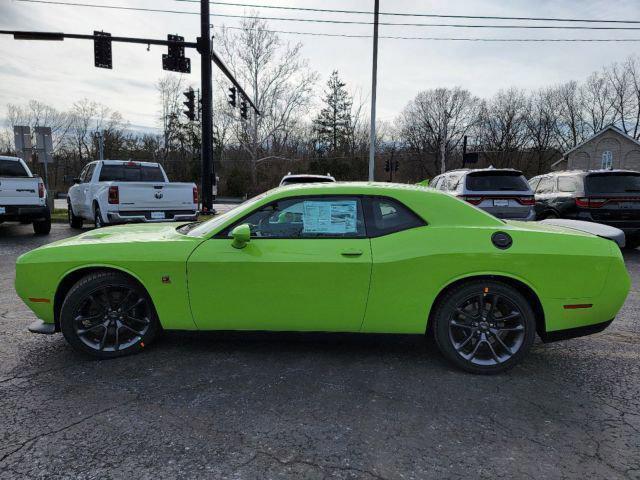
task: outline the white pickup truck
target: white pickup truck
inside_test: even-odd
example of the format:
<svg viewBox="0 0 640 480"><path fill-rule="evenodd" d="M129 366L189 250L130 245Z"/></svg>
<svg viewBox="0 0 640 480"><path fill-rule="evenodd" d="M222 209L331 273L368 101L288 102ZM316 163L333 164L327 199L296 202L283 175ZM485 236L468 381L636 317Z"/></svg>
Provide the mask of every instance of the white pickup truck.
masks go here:
<svg viewBox="0 0 640 480"><path fill-rule="evenodd" d="M51 218L50 211L47 205L45 186L41 178L33 175L22 159L16 157L0 156L0 223L7 221L16 221L22 223L32 223L35 234L49 234L51 227Z"/></svg>
<svg viewBox="0 0 640 480"><path fill-rule="evenodd" d="M100 160L87 164L68 192L68 213L69 223L72 228L81 228L84 220L92 221L97 228L111 224L135 222L192 221L197 220L198 192L195 183L174 183L169 181L161 165L157 163L115 160Z"/></svg>

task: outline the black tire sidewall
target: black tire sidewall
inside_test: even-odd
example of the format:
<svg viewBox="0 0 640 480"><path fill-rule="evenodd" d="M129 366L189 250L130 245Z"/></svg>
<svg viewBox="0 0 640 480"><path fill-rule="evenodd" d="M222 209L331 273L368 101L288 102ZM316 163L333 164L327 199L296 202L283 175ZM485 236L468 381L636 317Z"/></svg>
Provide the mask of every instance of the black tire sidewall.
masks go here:
<svg viewBox="0 0 640 480"><path fill-rule="evenodd" d="M70 203L68 203L68 218L69 226L72 228L78 229L82 228L83 223L83 219L77 216L73 213L73 211L72 207Z"/></svg>
<svg viewBox="0 0 640 480"><path fill-rule="evenodd" d="M105 226L105 224L102 218L100 209L97 205L94 212L94 222L95 228L100 228L104 226Z"/></svg>
<svg viewBox="0 0 640 480"><path fill-rule="evenodd" d="M145 289L136 282L124 275L116 272L104 272L89 275L83 278L72 287L65 298L60 313L60 329L68 343L75 349L96 358L111 358L123 356L139 352L152 342L160 330L160 324L152 301ZM100 351L90 348L80 339L75 331L73 323L73 316L80 302L84 301L87 295L97 289L105 286L121 286L134 289L146 298L149 307L150 327L140 341L133 345L124 349L116 351Z"/></svg>
<svg viewBox="0 0 640 480"><path fill-rule="evenodd" d="M528 300L515 288L505 283L493 280L482 281L480 280L462 284L447 292L435 307L434 314L432 318L434 335L438 347L447 360L465 371L478 374L494 374L502 372L511 368L521 361L528 352L534 342L536 333L535 315ZM489 292L496 293L506 297L516 305L522 313L525 330L524 340L520 349L508 360L501 364L485 366L473 364L460 356L451 343L449 336L449 321L451 313L460 303L471 294L483 292L485 288L489 288Z"/></svg>
<svg viewBox="0 0 640 480"><path fill-rule="evenodd" d="M44 219L35 221L34 220L33 225L34 233L40 235L45 235L50 233L51 227L51 216L48 211Z"/></svg>

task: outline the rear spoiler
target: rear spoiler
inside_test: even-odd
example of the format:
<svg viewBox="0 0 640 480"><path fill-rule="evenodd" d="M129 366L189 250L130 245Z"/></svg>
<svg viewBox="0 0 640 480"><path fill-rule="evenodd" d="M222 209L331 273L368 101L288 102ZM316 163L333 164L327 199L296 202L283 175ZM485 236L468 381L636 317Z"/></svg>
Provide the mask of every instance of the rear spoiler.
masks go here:
<svg viewBox="0 0 640 480"><path fill-rule="evenodd" d="M549 225L562 227L595 235L604 238L614 241L622 249L625 245L625 235L623 231L617 228L598 223L583 221L564 219L548 219L540 221L540 223Z"/></svg>

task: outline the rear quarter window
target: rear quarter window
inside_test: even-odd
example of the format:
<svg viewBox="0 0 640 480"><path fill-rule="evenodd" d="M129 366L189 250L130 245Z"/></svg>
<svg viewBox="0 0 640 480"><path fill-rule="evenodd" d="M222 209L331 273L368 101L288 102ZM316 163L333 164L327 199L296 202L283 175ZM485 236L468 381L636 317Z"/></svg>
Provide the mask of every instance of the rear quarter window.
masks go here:
<svg viewBox="0 0 640 480"><path fill-rule="evenodd" d="M368 198L367 205L368 209L367 222L367 233L369 237L377 237L401 231L426 225L426 222L407 207L395 200L390 198L376 198Z"/></svg>
<svg viewBox="0 0 640 480"><path fill-rule="evenodd" d="M558 192L565 192L569 193L578 191L580 186L580 182L578 178L574 177L558 177Z"/></svg>
<svg viewBox="0 0 640 480"><path fill-rule="evenodd" d="M497 172L495 173L491 172L484 173L473 173L466 176L466 186L467 190L476 191L530 191L529 185L522 174L505 173Z"/></svg>

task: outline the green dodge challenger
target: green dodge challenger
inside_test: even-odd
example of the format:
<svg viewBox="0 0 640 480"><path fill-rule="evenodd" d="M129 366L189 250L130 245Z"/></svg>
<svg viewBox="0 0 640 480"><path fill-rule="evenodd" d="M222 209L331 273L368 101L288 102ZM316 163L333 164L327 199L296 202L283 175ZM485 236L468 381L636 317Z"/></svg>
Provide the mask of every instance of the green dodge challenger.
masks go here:
<svg viewBox="0 0 640 480"><path fill-rule="evenodd" d="M537 333L546 342L599 332L608 326L624 302L631 283L618 246L614 241L581 231L585 228L502 221L448 194L417 186L367 183L332 183L288 186L272 190L206 222L189 224L134 224L98 229L35 249L17 259L16 291L40 319L28 328L37 333L61 332L73 347L101 359L140 351L163 330L237 330L382 333L432 335L444 356L459 367L475 373L497 373L518 363L530 348Z"/></svg>

